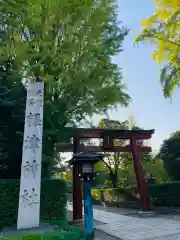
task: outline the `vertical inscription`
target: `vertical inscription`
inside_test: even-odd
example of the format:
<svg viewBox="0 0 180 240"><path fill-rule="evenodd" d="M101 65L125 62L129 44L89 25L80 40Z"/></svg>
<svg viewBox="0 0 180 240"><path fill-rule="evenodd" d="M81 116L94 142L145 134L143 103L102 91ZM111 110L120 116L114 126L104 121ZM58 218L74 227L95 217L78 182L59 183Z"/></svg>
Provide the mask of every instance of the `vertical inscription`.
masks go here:
<svg viewBox="0 0 180 240"><path fill-rule="evenodd" d="M33 151L33 153L36 153L36 151L39 147L40 143L40 139L34 134L31 136L33 137L27 136L24 142L24 147L25 149L29 149Z"/></svg>
<svg viewBox="0 0 180 240"><path fill-rule="evenodd" d="M37 82L32 82L28 84L27 93L26 106L25 123L24 132L23 151L22 158L21 177L19 198L18 219L17 224L17 228L20 229L30 228L39 226L40 202L40 193L41 171L42 143L42 137L43 115L43 98L44 92L43 83Z"/></svg>
<svg viewBox="0 0 180 240"><path fill-rule="evenodd" d="M27 117L27 124L29 127L34 126L41 126L42 125L42 121L39 113L37 113L33 114L31 111Z"/></svg>
<svg viewBox="0 0 180 240"><path fill-rule="evenodd" d="M26 166L25 164L23 168L25 173L27 173L26 176L30 175L31 173L34 179L35 178L37 173L38 173L39 163L38 165L36 160L32 160L31 162L27 161L26 162Z"/></svg>
<svg viewBox="0 0 180 240"><path fill-rule="evenodd" d="M24 207L30 207L28 206L32 207L34 204L38 204L38 196L34 187L33 189L32 187L31 192L30 194L27 189L24 189L23 193L20 197L22 202L24 205Z"/></svg>

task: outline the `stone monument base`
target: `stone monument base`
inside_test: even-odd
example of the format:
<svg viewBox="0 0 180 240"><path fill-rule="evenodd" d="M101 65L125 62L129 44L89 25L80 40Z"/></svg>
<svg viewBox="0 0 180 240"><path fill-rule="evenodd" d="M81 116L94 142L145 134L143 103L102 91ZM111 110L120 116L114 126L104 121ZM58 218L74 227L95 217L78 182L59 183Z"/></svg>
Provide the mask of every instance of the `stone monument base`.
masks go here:
<svg viewBox="0 0 180 240"><path fill-rule="evenodd" d="M76 219L78 220L73 220L69 221L70 224L79 225L83 224L84 222L84 220L82 219Z"/></svg>
<svg viewBox="0 0 180 240"><path fill-rule="evenodd" d="M17 229L14 225L14 227L8 227L1 230L3 231L0 231L0 236L5 236L24 235L40 233L55 232L58 228L58 226L49 224L47 223L41 223L39 227L33 228L24 229L18 230Z"/></svg>

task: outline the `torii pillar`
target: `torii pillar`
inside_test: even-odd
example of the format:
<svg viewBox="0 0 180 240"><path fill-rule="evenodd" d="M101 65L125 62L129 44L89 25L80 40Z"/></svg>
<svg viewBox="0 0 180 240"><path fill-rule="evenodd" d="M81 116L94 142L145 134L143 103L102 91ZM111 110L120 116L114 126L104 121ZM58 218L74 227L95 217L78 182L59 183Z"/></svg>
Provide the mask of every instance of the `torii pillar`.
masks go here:
<svg viewBox="0 0 180 240"><path fill-rule="evenodd" d="M150 201L148 195L147 187L144 176L144 172L142 168L142 165L140 157L140 153L137 147L136 139L135 138L131 138L133 139L130 139L130 143L132 148L132 154L133 158L134 166L136 177L137 184L139 191L140 198L142 203L143 211L150 211Z"/></svg>

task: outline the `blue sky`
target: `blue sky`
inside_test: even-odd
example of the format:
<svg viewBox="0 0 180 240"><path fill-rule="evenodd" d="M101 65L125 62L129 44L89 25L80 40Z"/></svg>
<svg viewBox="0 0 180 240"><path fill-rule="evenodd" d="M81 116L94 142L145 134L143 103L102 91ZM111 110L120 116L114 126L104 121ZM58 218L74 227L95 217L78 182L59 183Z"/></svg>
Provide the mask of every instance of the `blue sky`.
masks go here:
<svg viewBox="0 0 180 240"><path fill-rule="evenodd" d="M131 29L129 34L124 41L124 52L114 58L114 61L122 68L124 81L128 88L128 92L132 98L132 102L127 109L120 107L115 111L110 111L109 114L112 119L123 120L127 119L129 115L133 115L136 121L137 125L145 129L155 129L155 134L154 134L151 142L153 150L158 150L161 143L166 138L174 131L180 129L180 113L178 104L179 102L179 91L175 92L172 98L172 103L169 99L165 99L163 95L162 88L159 82L160 68L156 63L152 61L152 52L155 46L141 44L137 47L133 46L133 41L140 31L140 20L152 15L155 9L154 0L119 0L119 14L118 18L123 22L123 25ZM94 123L97 123L101 116L94 116Z"/></svg>

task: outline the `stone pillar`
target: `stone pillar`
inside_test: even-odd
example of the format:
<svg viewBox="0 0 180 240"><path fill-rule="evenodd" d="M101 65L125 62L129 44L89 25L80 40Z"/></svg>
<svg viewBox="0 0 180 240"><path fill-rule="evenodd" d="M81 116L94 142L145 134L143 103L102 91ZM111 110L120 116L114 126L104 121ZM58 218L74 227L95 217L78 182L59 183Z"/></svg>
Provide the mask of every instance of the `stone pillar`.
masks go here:
<svg viewBox="0 0 180 240"><path fill-rule="evenodd" d="M32 228L39 227L40 219L40 198L41 176L41 169L42 147L42 141L43 119L43 112L44 90L44 86L43 82L29 82L27 89L26 109L25 116L24 138L23 143L22 161L21 170L20 190L19 195L18 219L17 222L17 229L27 229Z"/></svg>

